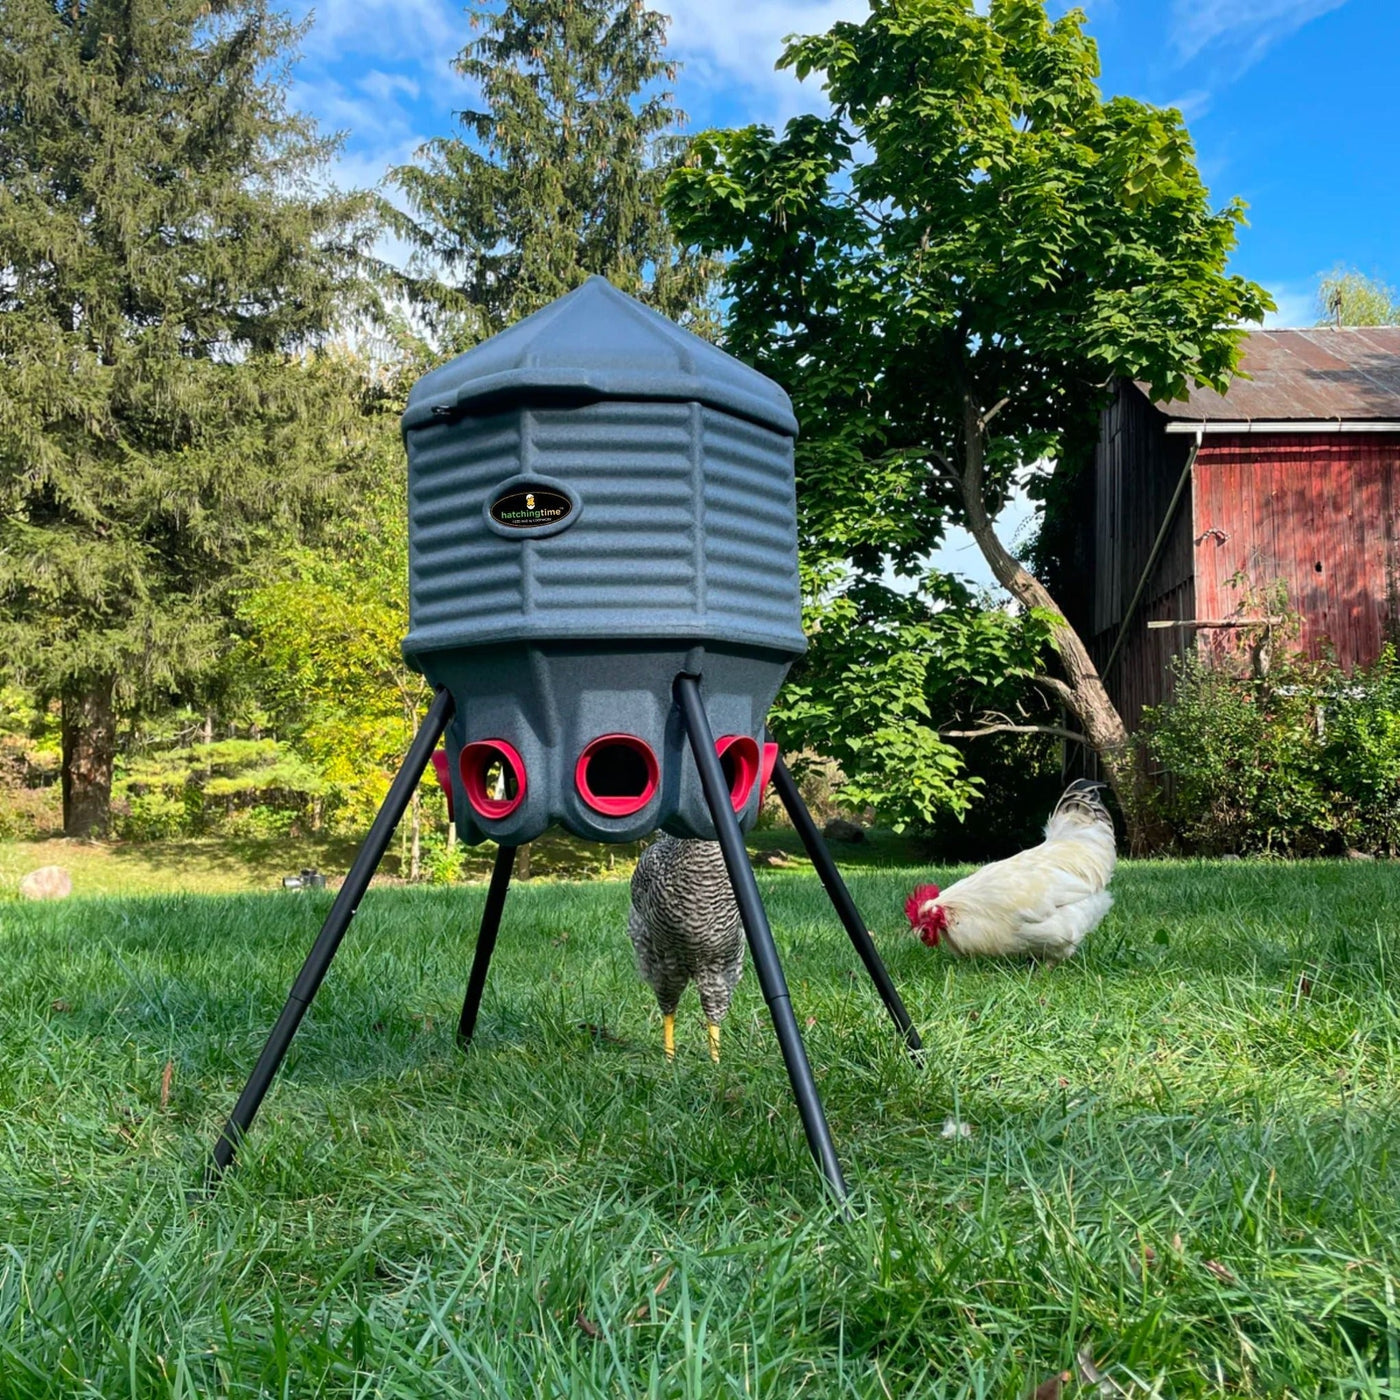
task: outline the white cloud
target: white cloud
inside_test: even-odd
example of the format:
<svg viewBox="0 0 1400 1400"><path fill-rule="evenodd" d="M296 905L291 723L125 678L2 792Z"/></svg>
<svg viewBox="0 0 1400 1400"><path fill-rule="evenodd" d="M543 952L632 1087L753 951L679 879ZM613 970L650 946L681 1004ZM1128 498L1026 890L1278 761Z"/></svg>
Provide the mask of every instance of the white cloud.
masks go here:
<svg viewBox="0 0 1400 1400"><path fill-rule="evenodd" d="M358 86L373 98L382 103L393 101L395 93L401 93L410 99L416 99L421 91L419 82L405 74L399 73L385 73L378 70L369 70L358 80Z"/></svg>
<svg viewBox="0 0 1400 1400"><path fill-rule="evenodd" d="M423 139L415 135L409 135L396 142L343 150L334 163L332 183L342 190L375 190L385 178L391 167L411 163ZM387 188L380 192L393 199L395 193L394 188Z"/></svg>
<svg viewBox="0 0 1400 1400"><path fill-rule="evenodd" d="M309 57L338 58L349 52L374 53L383 59L429 56L446 61L456 54L464 44L467 24L461 5L439 0L321 0L315 4L302 0L293 0L289 8L299 17L311 12L314 23L302 46Z"/></svg>
<svg viewBox="0 0 1400 1400"><path fill-rule="evenodd" d="M1180 62L1189 62L1208 49L1224 50L1238 60L1241 69L1251 66L1267 49L1316 18L1340 7L1347 0L1173 0L1171 41Z"/></svg>
<svg viewBox="0 0 1400 1400"><path fill-rule="evenodd" d="M297 18L311 17L311 28L302 41L301 72L362 68L358 83L391 113L400 100L426 96L445 111L461 106L465 87L451 64L470 39L470 25L460 0L288 0L289 11Z"/></svg>
<svg viewBox="0 0 1400 1400"><path fill-rule="evenodd" d="M349 89L337 78L304 72L292 83L291 100L296 107L315 116L323 131L343 133L351 145L371 144L380 147L400 141L410 125L407 113L391 99L384 99Z"/></svg>
<svg viewBox="0 0 1400 1400"><path fill-rule="evenodd" d="M670 48L684 66L679 93L684 103L685 92L738 86L751 106L751 119L777 124L800 111L816 109L824 105L820 87L814 79L800 85L790 71L776 72L774 67L782 51L786 36L824 33L840 20L863 21L870 11L866 0L672 0L659 6L671 16Z"/></svg>
<svg viewBox="0 0 1400 1400"><path fill-rule="evenodd" d="M1265 315L1264 328L1296 328L1311 326L1317 319L1315 286L1295 283L1274 285L1270 290L1277 305L1277 311Z"/></svg>
<svg viewBox="0 0 1400 1400"><path fill-rule="evenodd" d="M790 72L774 71L787 35L823 33L839 20L863 21L869 13L868 0L668 0L651 0L670 17L669 50L684 65L678 93L681 102L699 108L711 94L742 95L754 119L777 123L798 112L823 105L818 83L799 84ZM363 55L383 79L406 94L408 81L420 82L422 91L446 107L461 107L465 89L451 69L451 61L472 36L463 0L295 0L289 0L296 16L312 15L314 23L302 46L310 64L337 63L352 55ZM392 102L393 88L386 88L382 96Z"/></svg>
<svg viewBox="0 0 1400 1400"><path fill-rule="evenodd" d="M473 93L451 64L472 37L466 0L286 0L294 18L311 18L291 92L292 105L315 117L324 130L345 132L346 142L328 177L343 189L378 186L390 166L407 162L430 134L452 130L451 113L473 104ZM650 0L671 17L667 52L683 65L676 87L677 102L692 113L692 126L755 120L778 126L800 111L822 110L826 103L816 78L801 85L791 73L774 69L787 35L823 33L841 19L860 22L870 13L866 0ZM402 261L406 250L386 244L384 251L394 262Z"/></svg>
<svg viewBox="0 0 1400 1400"><path fill-rule="evenodd" d="M1175 108L1181 112L1183 119L1188 125L1207 113L1211 105L1213 94L1204 89L1196 87L1158 105L1165 108Z"/></svg>
<svg viewBox="0 0 1400 1400"><path fill-rule="evenodd" d="M471 36L461 0L288 0L294 16L312 20L304 38L290 96L293 105L313 116L325 132L343 132L346 141L324 178L342 189L378 188L391 167L410 162L431 131L449 130L449 113L470 103L470 91L450 65ZM398 238L385 233L374 250L388 262L404 267L410 250ZM393 187L381 192L398 203ZM426 117L425 110L437 109L435 118Z"/></svg>

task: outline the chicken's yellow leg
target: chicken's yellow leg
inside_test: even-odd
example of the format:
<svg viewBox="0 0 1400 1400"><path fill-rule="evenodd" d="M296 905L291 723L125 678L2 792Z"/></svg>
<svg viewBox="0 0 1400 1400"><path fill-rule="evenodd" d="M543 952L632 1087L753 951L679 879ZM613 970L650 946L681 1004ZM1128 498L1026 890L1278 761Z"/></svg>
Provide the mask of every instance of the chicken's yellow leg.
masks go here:
<svg viewBox="0 0 1400 1400"><path fill-rule="evenodd" d="M675 1014L663 1014L663 1048L667 1059L674 1059L675 1053L675 1036L674 1032L675 1020Z"/></svg>
<svg viewBox="0 0 1400 1400"><path fill-rule="evenodd" d="M709 1049L711 1059L718 1064L720 1058L720 1026L715 1023L707 1023L708 1027Z"/></svg>

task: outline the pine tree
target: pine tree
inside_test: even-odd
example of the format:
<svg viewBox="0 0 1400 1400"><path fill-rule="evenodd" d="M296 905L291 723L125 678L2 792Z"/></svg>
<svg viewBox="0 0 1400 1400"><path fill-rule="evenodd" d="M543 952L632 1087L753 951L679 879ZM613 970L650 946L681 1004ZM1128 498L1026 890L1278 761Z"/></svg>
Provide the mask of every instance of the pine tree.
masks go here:
<svg viewBox="0 0 1400 1400"><path fill-rule="evenodd" d="M661 209L660 195L682 145L676 130L682 118L664 84L675 79L676 66L664 57L666 17L633 0L493 0L473 0L472 24L483 32L457 56L456 70L483 94L483 109L458 113L465 135L431 140L419 153L420 161L392 172L413 213L386 212L418 255L405 289L455 345L465 345L495 333L596 274L700 331L709 327L705 306L715 272L713 261L680 250Z"/></svg>
<svg viewBox="0 0 1400 1400"><path fill-rule="evenodd" d="M365 197L320 190L312 183L336 146L286 107L286 60L301 31L261 0L0 0L0 668L62 703L64 823L69 835L98 834L107 827L117 718L195 684L228 648L227 583L260 552L302 536L331 508L354 469L358 379L346 363L314 352L360 289L359 269L372 226Z"/></svg>

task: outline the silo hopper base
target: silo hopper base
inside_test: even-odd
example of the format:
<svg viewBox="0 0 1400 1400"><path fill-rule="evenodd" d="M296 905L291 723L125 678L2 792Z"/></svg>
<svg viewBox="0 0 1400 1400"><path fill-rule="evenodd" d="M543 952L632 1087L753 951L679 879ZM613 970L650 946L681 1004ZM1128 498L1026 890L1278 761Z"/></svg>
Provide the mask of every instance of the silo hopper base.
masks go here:
<svg viewBox="0 0 1400 1400"><path fill-rule="evenodd" d="M701 695L699 677L678 675L674 692L740 912L751 957L772 1019L812 1155L834 1200L844 1208L848 1193L790 999L779 956L729 792ZM447 689L440 689L338 894L251 1075L216 1144L206 1174L206 1188L215 1185L233 1161L348 928L373 875L453 713L453 700ZM848 890L781 757L773 770L774 785L852 942L911 1053L923 1046ZM511 876L515 848L502 845L495 861L457 1035L464 1049L472 1036Z"/></svg>

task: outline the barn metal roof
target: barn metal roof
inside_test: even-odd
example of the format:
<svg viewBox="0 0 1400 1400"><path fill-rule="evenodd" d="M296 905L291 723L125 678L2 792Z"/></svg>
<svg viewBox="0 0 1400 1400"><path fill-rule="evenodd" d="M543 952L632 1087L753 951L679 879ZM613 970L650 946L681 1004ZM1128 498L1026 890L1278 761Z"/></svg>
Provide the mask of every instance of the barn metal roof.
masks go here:
<svg viewBox="0 0 1400 1400"><path fill-rule="evenodd" d="M1253 331L1247 338L1240 368L1249 378L1237 377L1223 396L1209 389L1193 388L1187 400L1155 404L1169 419L1168 431L1291 431L1325 428L1343 431L1400 431L1400 327L1316 328Z"/></svg>

